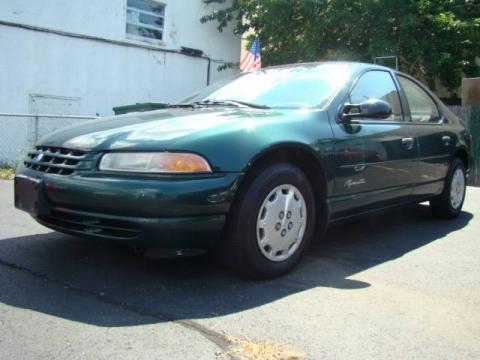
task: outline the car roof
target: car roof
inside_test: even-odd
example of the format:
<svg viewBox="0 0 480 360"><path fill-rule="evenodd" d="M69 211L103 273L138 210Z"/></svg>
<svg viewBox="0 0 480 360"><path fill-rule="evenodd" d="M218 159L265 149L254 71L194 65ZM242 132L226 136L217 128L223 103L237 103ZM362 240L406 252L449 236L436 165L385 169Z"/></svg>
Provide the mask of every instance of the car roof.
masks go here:
<svg viewBox="0 0 480 360"><path fill-rule="evenodd" d="M336 65L344 65L348 67L353 68L358 71L365 69L378 69L390 71L395 71L388 67L383 66L375 64L358 62L340 61L322 61L320 62L304 62L276 65L263 68L261 70L273 69L286 68L290 68L302 66L303 67L313 67L321 65L325 65L329 64Z"/></svg>

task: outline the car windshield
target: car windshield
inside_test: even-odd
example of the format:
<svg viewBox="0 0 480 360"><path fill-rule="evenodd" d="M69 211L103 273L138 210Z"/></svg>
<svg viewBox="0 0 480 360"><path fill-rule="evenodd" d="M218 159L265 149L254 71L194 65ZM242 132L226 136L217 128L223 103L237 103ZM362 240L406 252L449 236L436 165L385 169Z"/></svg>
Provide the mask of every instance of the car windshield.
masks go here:
<svg viewBox="0 0 480 360"><path fill-rule="evenodd" d="M197 103L203 103L212 105L219 104L223 101L232 102L236 101L240 103L251 104L257 107L261 106L272 108L290 108L294 109L305 108L324 108L336 93L348 80L354 68L351 64L331 64L327 63L315 65L301 65L289 67L270 68L236 76L210 86L199 93L184 100L182 104Z"/></svg>

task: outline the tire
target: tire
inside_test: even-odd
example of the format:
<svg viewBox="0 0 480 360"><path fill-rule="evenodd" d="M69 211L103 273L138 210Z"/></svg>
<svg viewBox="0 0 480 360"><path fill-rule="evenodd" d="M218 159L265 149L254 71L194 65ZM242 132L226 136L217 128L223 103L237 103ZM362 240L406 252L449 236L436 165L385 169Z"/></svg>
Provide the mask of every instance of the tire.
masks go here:
<svg viewBox="0 0 480 360"><path fill-rule="evenodd" d="M221 250L222 260L233 270L247 277L257 279L266 279L280 276L290 271L298 262L311 241L315 227L315 200L311 185L303 172L295 166L287 163L279 163L271 165L249 177L246 184L242 189L233 205L228 219L226 231L226 238Z"/></svg>
<svg viewBox="0 0 480 360"><path fill-rule="evenodd" d="M466 185L465 166L462 160L455 157L451 164L448 175L446 179L443 191L440 195L430 201L430 207L434 216L444 219L453 219L459 215L462 209L465 197L466 189Z"/></svg>

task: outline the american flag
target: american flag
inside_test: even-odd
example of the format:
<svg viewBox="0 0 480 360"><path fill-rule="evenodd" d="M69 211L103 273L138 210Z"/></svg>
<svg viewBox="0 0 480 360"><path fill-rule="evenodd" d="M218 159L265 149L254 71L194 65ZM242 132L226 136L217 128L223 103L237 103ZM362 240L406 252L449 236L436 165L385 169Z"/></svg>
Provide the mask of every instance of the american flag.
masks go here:
<svg viewBox="0 0 480 360"><path fill-rule="evenodd" d="M260 40L258 35L257 35L249 51L246 52L243 58L240 63L239 67L242 72L247 72L255 70L261 68Z"/></svg>

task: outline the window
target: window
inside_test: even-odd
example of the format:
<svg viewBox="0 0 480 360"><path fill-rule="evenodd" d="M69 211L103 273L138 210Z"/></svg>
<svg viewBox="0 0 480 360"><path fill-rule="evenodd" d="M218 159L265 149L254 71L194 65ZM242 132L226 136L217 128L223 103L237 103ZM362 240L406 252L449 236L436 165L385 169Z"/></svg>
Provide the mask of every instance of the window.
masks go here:
<svg viewBox="0 0 480 360"><path fill-rule="evenodd" d="M234 77L212 85L206 88L198 94L188 98L183 102L191 102L207 100L235 100L255 103L273 108L289 108L293 109L312 108L324 108L340 89L344 87L349 78L354 67L347 64L327 64L316 65L300 65L293 67L263 69L259 71L241 74Z"/></svg>
<svg viewBox="0 0 480 360"><path fill-rule="evenodd" d="M403 121L402 111L398 91L394 82L390 74L385 71L368 71L362 75L355 85L350 94L350 98L349 100L351 104L360 104L372 99L384 100L389 103L392 108L392 115L384 120L391 121Z"/></svg>
<svg viewBox="0 0 480 360"><path fill-rule="evenodd" d="M138 38L161 40L163 39L165 10L165 5L152 0L127 0L126 33Z"/></svg>
<svg viewBox="0 0 480 360"><path fill-rule="evenodd" d="M430 123L428 122L437 123L440 121L440 115L437 106L433 100L422 88L412 81L404 77L399 76L399 80L402 86L409 105L412 121L415 122Z"/></svg>

